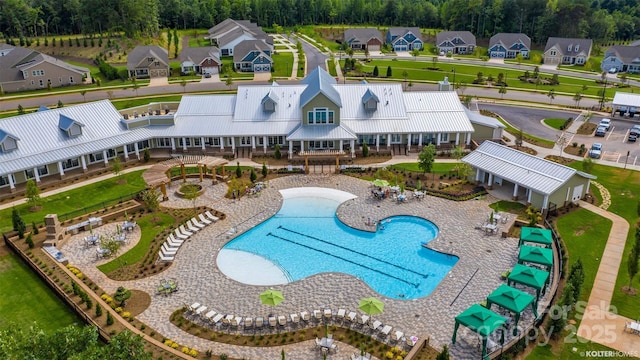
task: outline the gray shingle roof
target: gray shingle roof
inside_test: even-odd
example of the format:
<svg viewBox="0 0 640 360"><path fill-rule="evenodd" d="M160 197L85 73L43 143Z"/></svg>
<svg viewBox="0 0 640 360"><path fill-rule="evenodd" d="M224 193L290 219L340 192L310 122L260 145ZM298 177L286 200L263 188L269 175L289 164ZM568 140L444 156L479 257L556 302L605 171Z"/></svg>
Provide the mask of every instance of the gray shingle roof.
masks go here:
<svg viewBox="0 0 640 360"><path fill-rule="evenodd" d="M218 65L222 64L219 58L219 49L213 45L209 47L191 47L183 48L181 52L179 57L180 61L190 61L196 64L200 64L204 59L210 58L216 61Z"/></svg>
<svg viewBox="0 0 640 360"><path fill-rule="evenodd" d="M388 29L388 31L392 36L397 36L401 37L408 33L408 32L412 32L418 39L422 41L422 36L419 28L417 27L392 27Z"/></svg>
<svg viewBox="0 0 640 360"><path fill-rule="evenodd" d="M244 57L251 51L259 51L266 57L270 58L270 56L263 52L270 50L270 47L261 40L244 40L237 44L234 49L233 60L235 62L241 62Z"/></svg>
<svg viewBox="0 0 640 360"><path fill-rule="evenodd" d="M372 38L377 38L380 42L384 42L381 32L375 28L354 28L345 30L343 37L343 41L347 42L353 39L357 39L360 43L365 43Z"/></svg>
<svg viewBox="0 0 640 360"><path fill-rule="evenodd" d="M457 37L461 39L468 45L476 45L476 38L471 32L467 31L441 31L436 36L436 46L447 40L452 40Z"/></svg>
<svg viewBox="0 0 640 360"><path fill-rule="evenodd" d="M589 56L592 46L592 39L567 38L549 37L545 47L544 52L546 52L553 47L556 46L561 53L565 56L576 56L583 52ZM576 52L576 45L578 46L578 50ZM569 45L571 45L571 50L569 50Z"/></svg>
<svg viewBox="0 0 640 360"><path fill-rule="evenodd" d="M340 95L333 85L336 84L336 80L324 70L319 67L317 67L314 71L307 75L301 82L302 84L306 84L307 86L300 96L300 106L303 107L316 96L321 93L325 95L328 99L338 106L342 108L342 103Z"/></svg>
<svg viewBox="0 0 640 360"><path fill-rule="evenodd" d="M489 49L493 46L498 43L502 43L503 46L508 49L512 45L518 42L523 43L529 50L531 47L531 40L526 34L520 33L498 33L490 38Z"/></svg>
<svg viewBox="0 0 640 360"><path fill-rule="evenodd" d="M607 49L606 53L614 52L619 59L625 64L630 64L634 62L638 63L640 58L640 46L630 46L616 45Z"/></svg>
<svg viewBox="0 0 640 360"><path fill-rule="evenodd" d="M151 57L169 67L169 58L167 50L159 46L152 45L150 46L136 46L129 54L127 58L127 69L133 69L139 66L140 63L144 60Z"/></svg>
<svg viewBox="0 0 640 360"><path fill-rule="evenodd" d="M27 48L10 46L11 45L3 44L0 50L12 49L3 56L0 56L0 83L5 82L20 81L24 80L21 71L46 61L50 63L78 73L89 73L89 69L71 65L63 61L45 54L40 53Z"/></svg>
<svg viewBox="0 0 640 360"><path fill-rule="evenodd" d="M566 166L534 156L490 141L485 141L475 150L463 158L462 161L474 167L482 169L491 173L498 177L545 195L550 195L558 189L567 181L576 174L589 179L595 179L592 175L586 174Z"/></svg>

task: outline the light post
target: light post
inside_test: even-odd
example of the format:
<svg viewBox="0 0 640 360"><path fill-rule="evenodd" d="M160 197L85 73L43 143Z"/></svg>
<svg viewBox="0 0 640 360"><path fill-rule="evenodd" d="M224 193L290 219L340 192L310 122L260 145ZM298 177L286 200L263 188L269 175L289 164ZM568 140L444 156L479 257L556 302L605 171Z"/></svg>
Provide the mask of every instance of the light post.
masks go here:
<svg viewBox="0 0 640 360"><path fill-rule="evenodd" d="M604 85L603 87L601 101L601 109L604 108L605 101L605 97L607 84L607 78L605 77Z"/></svg>
<svg viewBox="0 0 640 360"><path fill-rule="evenodd" d="M452 69L453 77L453 82L455 88L456 78L456 72L455 68Z"/></svg>

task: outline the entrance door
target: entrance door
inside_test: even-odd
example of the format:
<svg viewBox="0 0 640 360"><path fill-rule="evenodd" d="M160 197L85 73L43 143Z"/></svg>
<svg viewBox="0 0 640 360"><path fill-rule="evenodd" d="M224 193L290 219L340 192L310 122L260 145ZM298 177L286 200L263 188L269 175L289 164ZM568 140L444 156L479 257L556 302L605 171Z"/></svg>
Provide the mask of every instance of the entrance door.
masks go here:
<svg viewBox="0 0 640 360"><path fill-rule="evenodd" d="M583 185L578 185L580 186L577 186L573 189L572 202L575 202L580 199L583 191Z"/></svg>

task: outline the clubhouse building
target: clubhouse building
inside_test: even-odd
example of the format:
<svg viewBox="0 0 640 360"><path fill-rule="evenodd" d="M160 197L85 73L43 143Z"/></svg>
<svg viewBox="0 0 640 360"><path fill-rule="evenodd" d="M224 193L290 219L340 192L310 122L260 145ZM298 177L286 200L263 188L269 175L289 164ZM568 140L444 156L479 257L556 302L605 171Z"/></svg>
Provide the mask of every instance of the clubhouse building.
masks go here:
<svg viewBox="0 0 640 360"><path fill-rule="evenodd" d="M241 85L236 95L185 95L179 104L152 104L136 110L118 110L107 100L54 109L42 108L36 112L0 120L0 195L16 191L16 187L30 179L40 182L43 177L54 176L59 178L84 172L93 167L107 167L116 156L123 160L140 159L145 149L156 152L166 152L167 157L185 154L203 154L229 157L256 154L272 154L276 145L280 146L283 155L291 159L301 156L315 156L350 157L359 156L363 144L367 143L371 151L420 151L423 145L433 143L440 149L449 149L455 146L467 146L476 141L500 139L503 126L496 120L471 112L462 105L454 91L404 92L400 83L378 83L338 84L326 71L317 68L297 85Z"/></svg>

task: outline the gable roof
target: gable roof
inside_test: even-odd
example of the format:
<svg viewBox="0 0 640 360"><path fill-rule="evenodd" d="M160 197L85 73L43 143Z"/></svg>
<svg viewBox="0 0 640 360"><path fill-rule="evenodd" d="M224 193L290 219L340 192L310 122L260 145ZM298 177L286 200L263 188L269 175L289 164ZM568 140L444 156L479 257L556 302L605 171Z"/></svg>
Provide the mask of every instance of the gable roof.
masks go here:
<svg viewBox="0 0 640 360"><path fill-rule="evenodd" d="M5 55L0 57L0 83L19 81L24 81L22 71L42 63L47 62L74 72L81 74L89 73L89 69L72 65L51 56L37 52L27 48L11 46L3 43L0 50L5 50Z"/></svg>
<svg viewBox="0 0 640 360"><path fill-rule="evenodd" d="M604 54L613 52L617 58L619 58L622 62L626 64L630 64L635 61L640 60L640 47L636 46L630 46L616 45L609 48Z"/></svg>
<svg viewBox="0 0 640 360"><path fill-rule="evenodd" d="M8 138L12 138L16 140L19 140L19 138L11 134L0 129L0 144L1 144Z"/></svg>
<svg viewBox="0 0 640 360"><path fill-rule="evenodd" d="M441 31L436 36L436 46L448 40L450 41L457 37L463 40L466 45L476 45L476 38L471 32L467 31Z"/></svg>
<svg viewBox="0 0 640 360"><path fill-rule="evenodd" d="M144 60L152 56L156 61L159 61L168 67L169 65L169 58L167 50L159 46L153 45L148 46L136 46L129 54L127 58L127 68L130 69L136 68Z"/></svg>
<svg viewBox="0 0 640 360"><path fill-rule="evenodd" d="M353 40L357 40L362 43L366 43L372 38L378 39L379 41L383 42L383 38L381 32L375 28L354 28L345 30L343 37L344 42L349 42Z"/></svg>
<svg viewBox="0 0 640 360"><path fill-rule="evenodd" d="M266 44L260 40L244 40L237 44L234 49L233 60L235 62L241 62L246 55L250 52L255 51L259 51L262 55L267 57L270 59L272 58L264 52L272 49Z"/></svg>
<svg viewBox="0 0 640 360"><path fill-rule="evenodd" d="M306 89L300 94L300 106L303 107L320 93L324 95L338 107L342 107L342 103L340 95L333 85L336 84L336 80L324 70L318 66L317 68L305 77L300 83L307 85Z"/></svg>
<svg viewBox="0 0 640 360"><path fill-rule="evenodd" d="M566 56L576 56L583 52L589 55L592 47L592 40L590 39L567 38L549 37L544 50L544 53L555 46L561 53ZM574 51L577 44L578 46L578 51ZM571 44L571 50L568 49Z"/></svg>
<svg viewBox="0 0 640 360"><path fill-rule="evenodd" d="M369 88L367 88L367 90L363 96L362 99L362 103L364 104L368 102L369 100L373 99L378 103L380 102L378 96Z"/></svg>
<svg viewBox="0 0 640 360"><path fill-rule="evenodd" d="M239 37L243 35L247 35L257 40L261 40L270 45L273 45L273 39L267 34L258 25L247 20L242 20L238 21L231 19L225 19L225 20L208 30L209 35L205 36L205 38L212 39L216 39L218 46L223 47L232 42Z"/></svg>
<svg viewBox="0 0 640 360"><path fill-rule="evenodd" d="M66 131L67 131L75 124L80 125L78 126L84 127L84 124L81 123L63 114L60 114L59 117L58 126L61 130Z"/></svg>
<svg viewBox="0 0 640 360"><path fill-rule="evenodd" d="M531 47L531 40L526 34L520 33L498 33L490 38L489 47L490 48L497 44L501 43L508 50L510 46L516 43L520 42L526 46L529 50Z"/></svg>
<svg viewBox="0 0 640 360"><path fill-rule="evenodd" d="M210 58L214 60L218 65L222 64L219 58L219 49L214 46L210 46L206 47L191 47L183 48L179 56L179 60L182 62L186 61L190 61L195 64L200 64L204 59Z"/></svg>
<svg viewBox="0 0 640 360"><path fill-rule="evenodd" d="M388 33L393 37L395 36L400 37L404 37L407 33L411 32L414 36L421 41L423 41L421 33L419 28L417 27L392 27L388 29Z"/></svg>
<svg viewBox="0 0 640 360"><path fill-rule="evenodd" d="M576 174L589 179L595 179L595 177L560 164L547 160L489 141L485 141L475 150L463 158L462 161L474 167L490 172L503 179L520 185L542 194L549 195L556 191L567 181Z"/></svg>
<svg viewBox="0 0 640 360"><path fill-rule="evenodd" d="M265 95L261 101L261 104L263 104L268 101L271 101L276 104L278 103L279 98L275 92L276 91L270 90L269 91L266 95Z"/></svg>

